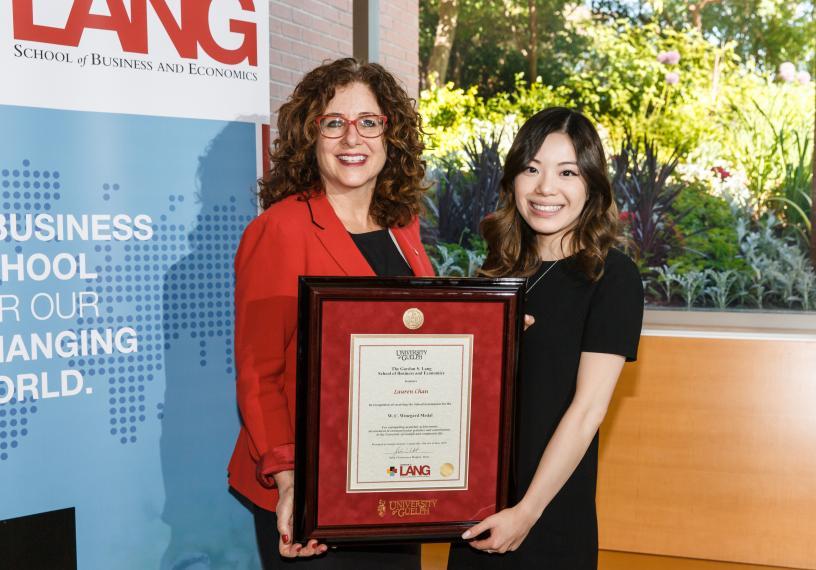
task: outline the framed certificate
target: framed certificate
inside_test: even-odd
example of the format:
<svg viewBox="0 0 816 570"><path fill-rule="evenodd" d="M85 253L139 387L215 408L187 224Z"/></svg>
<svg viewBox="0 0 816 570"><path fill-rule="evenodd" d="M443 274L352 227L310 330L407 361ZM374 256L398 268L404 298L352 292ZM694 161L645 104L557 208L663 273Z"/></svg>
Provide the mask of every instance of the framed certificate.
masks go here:
<svg viewBox="0 0 816 570"><path fill-rule="evenodd" d="M300 277L294 531L297 541L316 538L325 543L380 542L450 540L487 516L507 506L518 346L522 329L524 279L377 278Z"/></svg>

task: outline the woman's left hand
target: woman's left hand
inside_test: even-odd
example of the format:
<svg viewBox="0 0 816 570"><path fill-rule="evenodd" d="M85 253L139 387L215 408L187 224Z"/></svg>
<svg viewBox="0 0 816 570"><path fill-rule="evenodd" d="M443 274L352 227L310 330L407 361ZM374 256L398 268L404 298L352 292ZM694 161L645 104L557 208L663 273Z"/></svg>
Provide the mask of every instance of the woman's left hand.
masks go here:
<svg viewBox="0 0 816 570"><path fill-rule="evenodd" d="M523 542L538 517L527 511L521 504L505 509L488 517L464 533L461 537L466 540L478 536L486 531L490 533L488 537L481 540L473 540L469 543L471 547L490 553L503 553L516 550Z"/></svg>

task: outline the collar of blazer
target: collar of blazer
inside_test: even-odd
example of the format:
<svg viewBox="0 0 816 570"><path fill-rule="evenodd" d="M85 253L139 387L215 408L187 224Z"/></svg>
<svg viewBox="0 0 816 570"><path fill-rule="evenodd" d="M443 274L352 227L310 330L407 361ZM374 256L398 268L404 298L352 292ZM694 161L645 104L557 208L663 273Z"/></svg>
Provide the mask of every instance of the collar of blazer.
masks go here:
<svg viewBox="0 0 816 570"><path fill-rule="evenodd" d="M312 196L305 200L306 204L310 211L313 228L318 239L347 275L354 276L375 276L374 272L352 239L335 212L325 194L320 193ZM415 242L408 230L418 221L414 220L410 225L403 228L395 227L390 229L399 247L415 275L422 276L427 274L427 269L423 267L419 248L421 244Z"/></svg>

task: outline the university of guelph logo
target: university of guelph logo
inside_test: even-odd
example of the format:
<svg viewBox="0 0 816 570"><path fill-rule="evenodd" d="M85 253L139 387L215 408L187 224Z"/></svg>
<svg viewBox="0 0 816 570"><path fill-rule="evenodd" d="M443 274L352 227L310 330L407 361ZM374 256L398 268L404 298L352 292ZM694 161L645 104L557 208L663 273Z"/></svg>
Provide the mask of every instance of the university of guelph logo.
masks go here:
<svg viewBox="0 0 816 570"><path fill-rule="evenodd" d="M214 0L180 0L180 20L176 20L168 5L173 0L106 0L109 15L91 14L93 0L73 0L72 7L63 28L35 24L35 11L47 10L52 0L12 0L14 32L15 39L65 46L78 47L85 29L109 30L117 35L123 51L136 54L149 54L148 21L148 5L163 27L168 37L180 56L187 59L198 59L200 49L220 64L231 65L246 62L253 67L258 65L257 26L255 22L229 18L229 30L242 38L241 45L233 49L224 48L213 37L209 23L210 7ZM246 12L255 12L255 0L229 0ZM129 2L130 12L125 9L125 1Z"/></svg>

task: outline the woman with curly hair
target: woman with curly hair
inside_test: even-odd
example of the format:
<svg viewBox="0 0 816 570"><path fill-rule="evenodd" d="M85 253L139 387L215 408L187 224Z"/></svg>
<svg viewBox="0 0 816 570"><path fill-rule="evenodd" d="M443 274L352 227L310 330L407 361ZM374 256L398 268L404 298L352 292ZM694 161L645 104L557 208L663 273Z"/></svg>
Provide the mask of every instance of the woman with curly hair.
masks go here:
<svg viewBox="0 0 816 570"><path fill-rule="evenodd" d="M595 493L598 451L598 433L624 362L635 360L643 315L643 290L637 266L614 246L617 234L617 212L607 172L603 148L595 128L583 115L565 108L549 108L534 115L519 130L506 159L498 210L481 223L489 251L481 273L490 276L523 276L528 278L526 310L537 321L526 330L521 355L514 474L515 505L483 520L462 536L471 542L453 546L448 569L533 569L596 570L598 550Z"/></svg>
<svg viewBox="0 0 816 570"><path fill-rule="evenodd" d="M303 546L292 542L293 479L298 275L398 276L403 275L432 276L433 270L420 241L418 218L424 178L420 119L411 100L392 75L380 66L345 58L321 66L306 74L279 112L269 174L260 183L260 200L264 211L245 230L235 260L235 343L237 374L237 397L242 426L229 467L229 485L253 505L256 532L263 568L278 568L290 559L300 559L312 568L420 568L419 546L336 549L322 557L328 547L313 540Z"/></svg>

